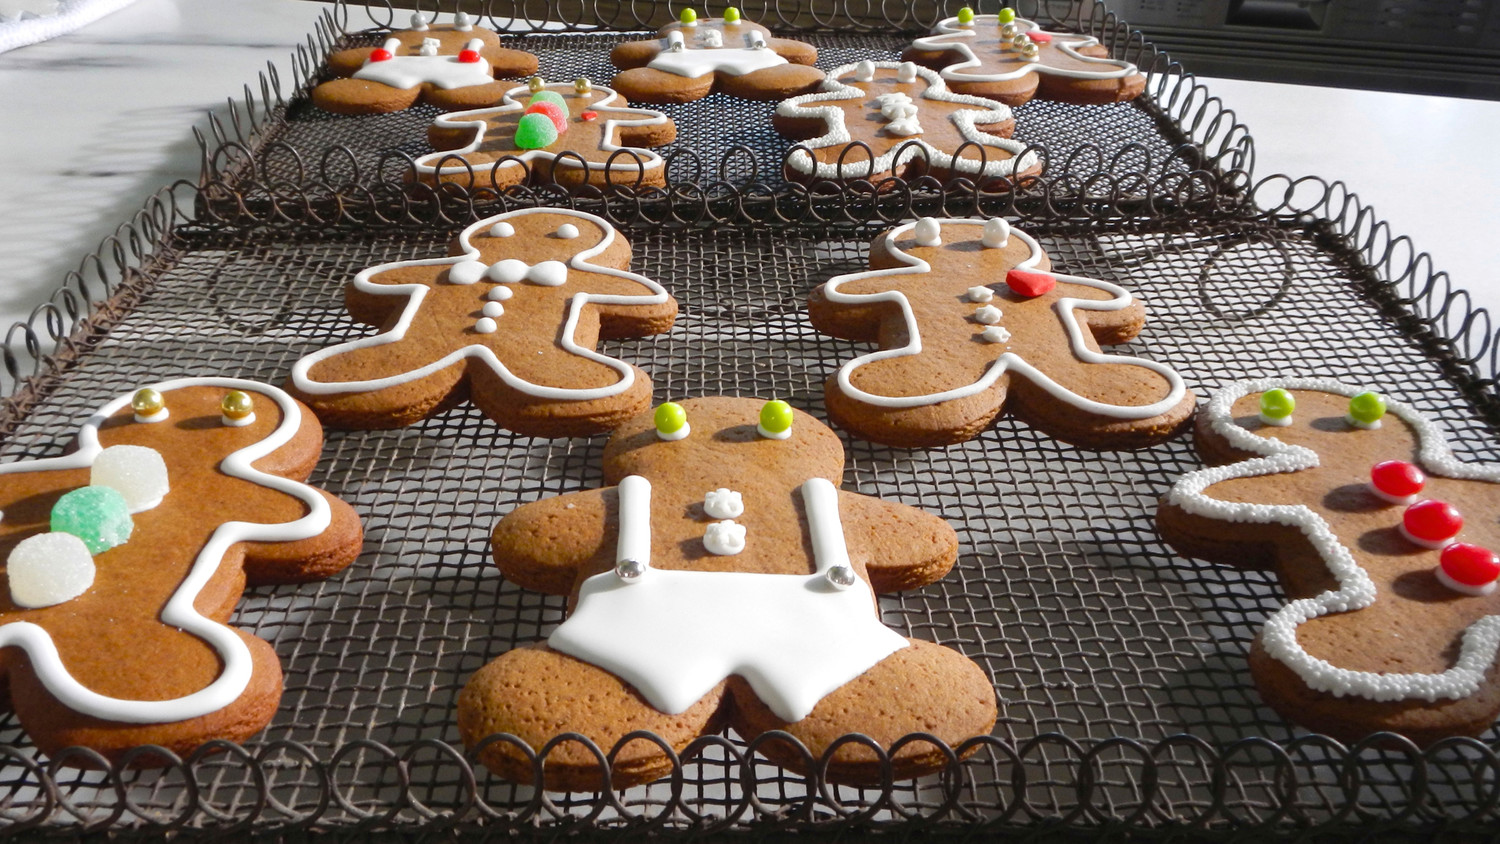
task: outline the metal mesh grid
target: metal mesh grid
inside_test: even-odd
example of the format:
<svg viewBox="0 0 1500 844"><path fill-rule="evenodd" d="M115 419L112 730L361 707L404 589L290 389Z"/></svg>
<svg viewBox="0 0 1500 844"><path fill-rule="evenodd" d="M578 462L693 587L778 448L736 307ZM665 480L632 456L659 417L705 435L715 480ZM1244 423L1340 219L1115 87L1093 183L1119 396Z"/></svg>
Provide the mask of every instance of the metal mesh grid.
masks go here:
<svg viewBox="0 0 1500 844"><path fill-rule="evenodd" d="M1176 477L1200 464L1185 438L1137 452L1089 453L1064 445L1008 418L971 442L943 450L907 452L849 440L846 487L926 507L958 529L962 554L954 573L928 588L881 598L885 619L897 629L962 650L990 672L1003 707L997 738L962 766L955 810L966 823L1070 818L1151 825L1210 815L1247 822L1324 821L1353 812L1386 819L1410 810L1414 766L1399 751L1355 753L1302 735L1261 705L1243 663L1250 638L1279 600L1272 578L1177 558L1154 536L1154 503ZM325 823L354 824L367 811L422 822L411 800L436 810L463 805L467 770L453 749L452 701L468 674L507 648L542 637L562 618L562 599L516 589L488 563L487 536L495 518L524 501L599 485L602 438L550 441L511 435L464 406L398 432L331 432L314 482L351 501L366 520L366 552L347 572L325 583L247 591L234 622L273 643L286 669L286 693L275 723L245 749L197 762L189 790L182 770L126 772L127 822L216 827L250 816L284 825L310 813ZM1139 224L1090 229L1030 226L1060 270L1119 282L1145 299L1151 316L1140 338L1120 350L1174 364L1201 397L1227 380L1274 375L1332 375L1379 389L1445 421L1463 458L1500 460L1500 444L1431 361L1358 288L1348 269L1305 231L1246 221L1197 226ZM0 460L58 454L93 407L133 385L181 374L223 374L281 382L299 355L360 333L341 307L341 285L372 263L441 254L449 232L335 236L177 231L171 243L174 258L137 309L61 379L0 449ZM814 333L801 307L807 290L834 274L862 268L870 230L837 236L728 229L626 232L637 250L633 268L663 283L682 303L678 325L666 336L604 344L652 373L657 400L703 394L781 396L821 417L824 377L863 346ZM627 792L611 805L595 795L550 796L556 816L630 828L620 817L666 813L665 826L696 827L689 810L733 822L744 807L746 767L713 746L684 765L681 802L664 783ZM891 807L881 789L832 788L809 796L804 778L767 764L749 765L756 820L786 824L838 820L838 813L867 809L878 818L940 813L945 795L936 778L890 788ZM1494 731L1479 744L1444 747L1424 770L1423 810L1433 815L1495 814ZM20 746L0 772L0 817L32 816L44 802L24 735L9 716L0 721L0 744ZM124 804L98 772L58 771L59 787L75 807L47 815L50 823L116 822ZM523 812L537 795L479 772L478 792L488 806ZM388 748L412 755L403 780Z"/></svg>

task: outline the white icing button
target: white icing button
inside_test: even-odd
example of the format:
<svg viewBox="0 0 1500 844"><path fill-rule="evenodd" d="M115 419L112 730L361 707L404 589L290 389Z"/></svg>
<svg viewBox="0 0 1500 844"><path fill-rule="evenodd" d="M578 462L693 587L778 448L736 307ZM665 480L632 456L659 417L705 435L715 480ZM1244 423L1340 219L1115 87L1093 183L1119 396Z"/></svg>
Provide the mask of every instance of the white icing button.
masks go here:
<svg viewBox="0 0 1500 844"><path fill-rule="evenodd" d="M713 554L726 556L735 555L743 551L745 547L746 528L730 519L707 525L703 541L706 550Z"/></svg>
<svg viewBox="0 0 1500 844"><path fill-rule="evenodd" d="M898 67L897 78L899 82L907 83L915 81L916 77L916 67L914 63L910 62L904 62Z"/></svg>
<svg viewBox="0 0 1500 844"><path fill-rule="evenodd" d="M495 318L504 314L504 307L499 301L489 301L484 304L481 311L483 317ZM506 288L496 288L499 289L508 289Z"/></svg>
<svg viewBox="0 0 1500 844"><path fill-rule="evenodd" d="M658 438L664 441L678 441L686 438L691 433L691 424L685 421L681 427L675 431L669 433L657 430Z"/></svg>
<svg viewBox="0 0 1500 844"><path fill-rule="evenodd" d="M743 515L744 509L741 493L725 488L720 488L706 494L703 507L706 513L711 517L717 519L733 519Z"/></svg>
<svg viewBox="0 0 1500 844"><path fill-rule="evenodd" d="M220 420L222 425L229 427L244 427L253 424L257 418L253 411L242 418L234 419L227 416L221 416Z"/></svg>
<svg viewBox="0 0 1500 844"><path fill-rule="evenodd" d="M490 280L504 284L517 283L526 278L527 274L531 268L524 262L517 259L509 258L500 261L490 266L484 275Z"/></svg>
<svg viewBox="0 0 1500 844"><path fill-rule="evenodd" d="M81 538L67 533L53 532L29 536L14 547L7 560L7 576L12 601L20 607L35 608L56 605L77 597L87 591L95 580L95 565L91 554Z"/></svg>
<svg viewBox="0 0 1500 844"><path fill-rule="evenodd" d="M497 223L490 228L489 233L490 236L504 238L513 236L515 233L514 227L511 223L502 221Z"/></svg>
<svg viewBox="0 0 1500 844"><path fill-rule="evenodd" d="M560 261L548 260L534 266L526 273L526 281L535 284L545 286L561 286L566 283L567 275L567 265Z"/></svg>
<svg viewBox="0 0 1500 844"><path fill-rule="evenodd" d="M573 239L579 237L580 233L577 227L570 223L564 223L556 230L556 236L561 239Z"/></svg>
<svg viewBox="0 0 1500 844"><path fill-rule="evenodd" d="M855 68L854 77L856 81L868 82L873 80L875 72L875 67L872 61L865 60L857 63Z"/></svg>
<svg viewBox="0 0 1500 844"><path fill-rule="evenodd" d="M719 48L723 46L722 34L719 30L713 29L707 29L698 34L698 38L706 48Z"/></svg>
<svg viewBox="0 0 1500 844"><path fill-rule="evenodd" d="M925 217L917 221L914 230L917 245L930 247L941 245L941 226L935 218Z"/></svg>
<svg viewBox="0 0 1500 844"><path fill-rule="evenodd" d="M976 303L983 303L991 301L995 295L991 288L983 286L970 287L967 292L966 297L968 301Z"/></svg>
<svg viewBox="0 0 1500 844"><path fill-rule="evenodd" d="M465 260L450 266L446 281L451 284L462 285L469 285L477 282L486 275L486 271L490 268L481 262L474 260Z"/></svg>
<svg viewBox="0 0 1500 844"><path fill-rule="evenodd" d="M978 323L986 325L995 325L999 323L1003 316L1002 310L992 305L984 305L974 312L974 318Z"/></svg>
<svg viewBox="0 0 1500 844"><path fill-rule="evenodd" d="M504 301L510 299L514 294L511 288L503 286L498 286L490 289L486 295L486 298L492 301Z"/></svg>
<svg viewBox="0 0 1500 844"><path fill-rule="evenodd" d="M139 513L156 507L170 490L167 466L161 454L153 448L135 445L114 445L106 448L95 457L90 473L90 485L113 488L123 496L130 513Z"/></svg>
<svg viewBox="0 0 1500 844"><path fill-rule="evenodd" d="M1004 248L1008 243L1010 228L1008 222L1001 218L996 217L985 221L981 242L985 248Z"/></svg>
<svg viewBox="0 0 1500 844"><path fill-rule="evenodd" d="M1011 338L1011 333L1003 327L999 326L991 326L982 331L980 336L985 341L989 343L1007 343Z"/></svg>
<svg viewBox="0 0 1500 844"><path fill-rule="evenodd" d="M477 333L485 334L496 333L498 326L494 319L486 316L476 321L474 328Z"/></svg>

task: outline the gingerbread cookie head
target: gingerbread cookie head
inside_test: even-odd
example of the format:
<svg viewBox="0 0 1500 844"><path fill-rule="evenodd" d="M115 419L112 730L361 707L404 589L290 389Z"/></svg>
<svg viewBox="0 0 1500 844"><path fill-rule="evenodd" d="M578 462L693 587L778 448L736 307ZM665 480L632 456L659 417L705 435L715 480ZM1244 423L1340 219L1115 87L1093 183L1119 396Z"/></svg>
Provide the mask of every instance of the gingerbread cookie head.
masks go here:
<svg viewBox="0 0 1500 844"><path fill-rule="evenodd" d="M561 732L579 731L607 749L634 728L653 730L677 750L727 720L747 739L771 730L787 730L820 756L841 735L858 730L887 747L909 732L930 731L951 745L991 729L996 715L993 689L981 669L953 650L903 637L879 622L873 592L930 583L948 570L956 555L956 537L941 520L910 507L838 490L844 456L838 436L813 418L778 401L707 397L666 405L623 424L604 451L605 477L616 485L527 504L502 519L492 536L496 559L505 575L523 585L570 594L573 613L542 645L506 653L476 674L459 699L460 732L472 747L494 732L512 733L539 748ZM593 756L565 743L548 759L547 788L595 788L603 776ZM670 770L670 759L656 744L627 743L613 768L615 786L650 780ZM835 751L829 773L836 779L868 781L881 775L873 755L848 747ZM916 776L942 767L945 757L921 742L894 755L897 776ZM508 778L531 779L531 765L506 745L490 744L479 757ZM796 759L785 746L765 751L784 762ZM561 687L581 704L557 703Z"/></svg>
<svg viewBox="0 0 1500 844"><path fill-rule="evenodd" d="M659 186L665 183L664 159L647 147L664 145L675 139L675 124L662 112L629 107L614 91L582 77L570 83L544 83L535 77L529 85L510 89L499 107L461 112L436 118L428 137L437 152L420 157L414 162L418 178L430 183L443 181L503 188L526 180L533 184Z"/></svg>
<svg viewBox="0 0 1500 844"><path fill-rule="evenodd" d="M237 379L199 378L160 383L111 401L83 424L74 451L64 456L0 464L0 557L5 563L4 589L0 591L0 642L7 650L3 666L15 713L38 747L48 751L78 743L112 757L140 744L161 744L183 755L212 739L244 740L268 723L279 703L282 675L269 644L225 624L246 582L291 582L331 576L353 560L360 550L359 520L345 503L300 482L312 471L321 450L321 430L313 416L281 390Z"/></svg>
<svg viewBox="0 0 1500 844"><path fill-rule="evenodd" d="M677 303L658 283L629 271L630 246L603 218L570 209L518 210L479 221L460 233L449 257L387 263L360 272L346 289L346 302L356 320L381 327L381 332L309 354L293 366L290 387L329 424L363 429L408 425L467 397L491 418L514 431L541 436L576 436L608 430L650 404L650 379L635 366L595 351L600 339L647 336L669 330L676 316Z"/></svg>
<svg viewBox="0 0 1500 844"><path fill-rule="evenodd" d="M1405 405L1353 386L1325 379L1272 379L1232 384L1216 393L1199 416L1197 446L1210 463L1222 464L1185 475L1176 483L1157 514L1162 536L1183 554L1276 571L1290 601L1269 618L1253 646L1249 665L1265 701L1291 721L1351 742L1376 731L1395 731L1423 745L1450 735L1474 735L1488 728L1500 712L1500 681L1494 668L1500 641L1500 596L1494 585L1499 572L1500 466L1461 462L1451 453L1439 426Z"/></svg>
<svg viewBox="0 0 1500 844"><path fill-rule="evenodd" d="M1132 63L1108 58L1108 51L1091 36L1043 31L1036 22L1016 17L1011 9L1003 9L998 15L976 15L966 7L958 16L938 22L933 35L915 40L902 57L939 70L953 90L993 98L1015 107L1035 97L1078 104L1096 104L1132 100L1143 92L1146 80Z"/></svg>
<svg viewBox="0 0 1500 844"><path fill-rule="evenodd" d="M916 447L951 444L976 436L1005 408L1059 439L1094 448L1126 448L1150 445L1174 434L1194 412L1194 397L1174 369L1149 359L1101 353L1100 344L1122 343L1136 336L1145 322L1144 307L1126 290L1111 283L1051 272L1048 258L1034 239L999 219L923 219L886 232L872 245L869 271L835 277L813 292L809 307L813 326L836 337L880 343L881 349L849 360L828 383L825 391L830 417L859 436L895 446Z"/></svg>
<svg viewBox="0 0 1500 844"><path fill-rule="evenodd" d="M818 55L815 48L803 42L773 37L764 27L743 19L737 9L729 8L723 18L698 18L691 9L683 10L680 21L662 28L656 41L620 43L611 53L611 60L621 71L611 84L632 102L670 103L694 101L716 92L753 100L777 100L814 90L823 80L823 72L812 67Z"/></svg>
<svg viewBox="0 0 1500 844"><path fill-rule="evenodd" d="M513 84L496 81L496 77L524 76L536 72L537 58L526 52L502 47L495 32L476 26L470 16L460 11L451 24L432 23L421 11L412 14L412 28L391 33L380 47L336 51L328 57L329 68L338 78L320 84L311 92L314 104L327 111L351 115L387 113L403 110L421 102L447 110L470 109L494 105Z"/></svg>
<svg viewBox="0 0 1500 844"><path fill-rule="evenodd" d="M1010 109L999 102L950 92L935 72L911 63L861 61L834 69L820 92L795 97L779 104L772 123L783 136L806 141L786 159L787 177L804 181L833 179L877 181L894 176L910 179L929 174L941 179L957 174L1002 178L1039 174L1041 165L1035 153L1025 153L1025 145L1009 138L1014 125Z"/></svg>

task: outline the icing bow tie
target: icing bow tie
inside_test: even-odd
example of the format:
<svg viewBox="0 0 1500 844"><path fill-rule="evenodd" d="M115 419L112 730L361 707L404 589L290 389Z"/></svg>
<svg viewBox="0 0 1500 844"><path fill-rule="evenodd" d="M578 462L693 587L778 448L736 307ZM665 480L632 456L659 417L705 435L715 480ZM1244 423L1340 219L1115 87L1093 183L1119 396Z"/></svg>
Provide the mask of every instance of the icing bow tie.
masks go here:
<svg viewBox="0 0 1500 844"><path fill-rule="evenodd" d="M491 265L471 260L459 262L449 269L447 282L455 284L472 284L484 279L494 282L507 284L525 282L543 286L561 286L566 282L567 266L563 261L549 260L532 265L517 259L504 259Z"/></svg>

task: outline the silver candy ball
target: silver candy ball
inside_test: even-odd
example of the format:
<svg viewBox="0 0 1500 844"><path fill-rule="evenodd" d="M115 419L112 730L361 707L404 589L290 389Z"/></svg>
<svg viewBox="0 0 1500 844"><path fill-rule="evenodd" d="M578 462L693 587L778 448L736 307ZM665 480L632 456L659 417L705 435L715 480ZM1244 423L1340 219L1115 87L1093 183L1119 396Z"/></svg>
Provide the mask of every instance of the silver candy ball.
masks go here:
<svg viewBox="0 0 1500 844"><path fill-rule="evenodd" d="M1005 23L1000 29L1001 36L1006 39L1014 39L1020 32L1019 28L1013 23Z"/></svg>
<svg viewBox="0 0 1500 844"><path fill-rule="evenodd" d="M1024 57L1029 59L1037 57L1040 49L1038 45L1029 41L1020 47L1020 51Z"/></svg>
<svg viewBox="0 0 1500 844"><path fill-rule="evenodd" d="M832 585L840 589L846 589L854 585L858 580L857 576L852 567L845 565L835 565L827 570L825 576Z"/></svg>
<svg viewBox="0 0 1500 844"><path fill-rule="evenodd" d="M614 570L616 575L622 580L628 582L634 582L640 579L647 569L647 565L635 560L627 559L617 563Z"/></svg>

